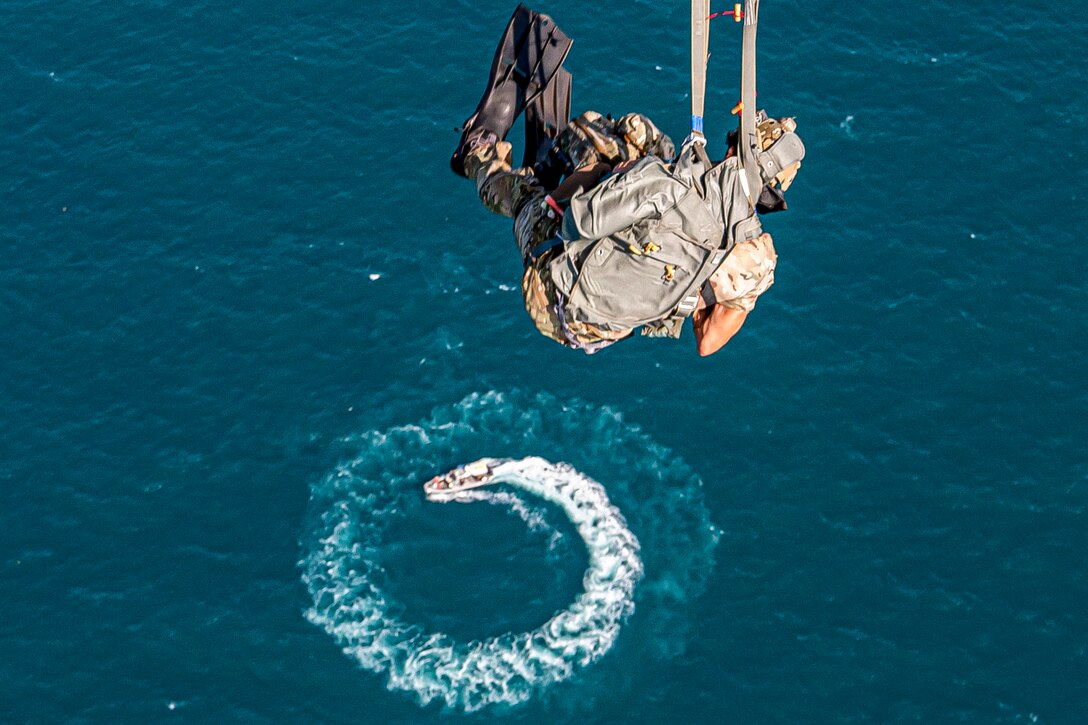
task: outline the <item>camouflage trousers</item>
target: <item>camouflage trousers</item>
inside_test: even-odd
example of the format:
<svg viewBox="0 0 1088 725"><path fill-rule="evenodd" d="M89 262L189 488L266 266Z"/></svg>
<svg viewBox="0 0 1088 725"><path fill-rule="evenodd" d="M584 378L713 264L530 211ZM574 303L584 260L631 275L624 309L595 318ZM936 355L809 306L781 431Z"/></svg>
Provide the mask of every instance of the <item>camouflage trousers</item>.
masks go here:
<svg viewBox="0 0 1088 725"><path fill-rule="evenodd" d="M479 148L466 156L465 166L470 178L475 180L481 201L490 211L514 219L514 237L525 268L522 280L522 291L526 309L539 331L547 337L566 346L571 345L558 316L558 297L547 269L550 252L533 259L532 250L557 235L562 219L546 201L547 193L529 168L511 168L511 144L503 142Z"/></svg>
<svg viewBox="0 0 1088 725"><path fill-rule="evenodd" d="M604 117L591 110L572 120L555 141L575 168L605 161L613 166L624 161L636 160L650 154L667 161L675 157L675 147L671 139L660 131L649 118L641 114L628 114L616 119Z"/></svg>
<svg viewBox="0 0 1088 725"><path fill-rule="evenodd" d="M514 219L514 237L523 261L527 262L533 248L558 234L561 218L549 205L546 200L547 193L535 176L531 168L511 168L512 148L507 141L481 147L468 154L465 159L465 166L470 178L475 181L480 199L486 208L494 213Z"/></svg>

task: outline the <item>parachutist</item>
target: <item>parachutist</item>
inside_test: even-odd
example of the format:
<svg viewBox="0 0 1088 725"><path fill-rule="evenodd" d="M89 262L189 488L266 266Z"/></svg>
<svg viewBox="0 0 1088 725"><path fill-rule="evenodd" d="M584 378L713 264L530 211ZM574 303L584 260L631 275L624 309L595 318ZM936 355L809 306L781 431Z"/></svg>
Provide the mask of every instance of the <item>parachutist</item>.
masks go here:
<svg viewBox="0 0 1088 725"><path fill-rule="evenodd" d="M572 79L562 66L572 41L548 18L519 5L500 43L483 99L468 121L451 163L454 170L474 180L485 208L514 220L514 234L524 265L522 288L526 308L540 333L564 345L591 354L641 330L643 336L679 338L684 321L691 316L700 355L716 353L740 329L758 299L773 283L777 257L771 236L763 231L759 215L787 209L784 196L805 155L793 118L771 119L747 103L725 158L713 164L706 155L702 124L702 89L693 95L693 130L677 153L672 141L647 116L631 113L616 119L589 111L568 122ZM754 83L754 34L759 1L749 0L745 26L744 88ZM512 145L504 139L521 112L526 113L526 162L514 169ZM693 19L693 52L694 90L705 70L707 28Z"/></svg>

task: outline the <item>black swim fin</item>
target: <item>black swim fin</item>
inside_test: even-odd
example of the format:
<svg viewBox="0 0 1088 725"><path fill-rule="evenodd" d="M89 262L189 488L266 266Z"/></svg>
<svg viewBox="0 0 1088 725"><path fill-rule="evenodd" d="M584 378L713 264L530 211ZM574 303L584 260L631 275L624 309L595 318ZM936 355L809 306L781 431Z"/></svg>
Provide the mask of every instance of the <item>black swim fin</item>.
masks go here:
<svg viewBox="0 0 1088 725"><path fill-rule="evenodd" d="M526 145L523 166L531 166L537 162L540 149L549 141L554 141L567 126L570 119L572 76L566 69L560 68L545 91L525 109L525 123Z"/></svg>
<svg viewBox="0 0 1088 725"><path fill-rule="evenodd" d="M550 84L560 71L573 41L546 15L539 14L519 4L507 25L494 56L487 87L475 111L464 123L462 137L451 159L451 168L457 174L465 176L464 155L470 146L484 134L494 134L498 139L504 139L518 117L528 107L546 94ZM567 74L568 104L569 100L569 74ZM532 154L535 161L536 148L532 148Z"/></svg>
<svg viewBox="0 0 1088 725"><path fill-rule="evenodd" d="M554 189L569 170L569 162L555 143L559 135L567 126L570 118L572 82L572 76L566 69L560 68L547 89L525 109L525 124L526 146L524 152L523 166L531 166L545 189Z"/></svg>

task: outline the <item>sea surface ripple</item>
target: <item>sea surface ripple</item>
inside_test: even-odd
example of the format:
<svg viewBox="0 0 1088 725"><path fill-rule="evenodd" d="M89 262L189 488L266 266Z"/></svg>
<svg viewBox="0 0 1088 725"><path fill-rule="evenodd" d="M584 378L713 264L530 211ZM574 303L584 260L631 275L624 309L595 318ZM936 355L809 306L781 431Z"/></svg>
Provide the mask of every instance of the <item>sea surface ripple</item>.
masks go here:
<svg viewBox="0 0 1088 725"><path fill-rule="evenodd" d="M809 152L784 214L766 218L780 257L775 281L736 340L711 359L698 360L691 341L634 340L587 359L541 339L519 305L518 264L508 221L485 212L446 164L460 124L478 100L496 38L513 5L459 1L413 9L397 3L7 1L0 11L0 530L0 718L2 723L201 723L648 722L1080 724L1088 720L1088 586L1083 557L1088 548L1088 340L1085 242L1088 10L1075 2L1041 5L764 2L760 18L760 101L771 113L795 115ZM457 417L465 404L497 398L492 422L417 468L424 477L483 455L564 461L601 484L636 536L646 571L611 651L521 706L466 713L395 693L304 616L314 603L298 563L310 551L315 488L372 433ZM468 506L394 518L382 540L401 619L466 642L536 628L577 597L588 557L572 523L552 505L526 497L536 528L503 506ZM688 127L688 5L643 1L597 6L559 0L543 6L573 38L574 106L618 114L642 110L678 140ZM714 21L707 118L711 153L720 153L737 93L738 27Z"/></svg>

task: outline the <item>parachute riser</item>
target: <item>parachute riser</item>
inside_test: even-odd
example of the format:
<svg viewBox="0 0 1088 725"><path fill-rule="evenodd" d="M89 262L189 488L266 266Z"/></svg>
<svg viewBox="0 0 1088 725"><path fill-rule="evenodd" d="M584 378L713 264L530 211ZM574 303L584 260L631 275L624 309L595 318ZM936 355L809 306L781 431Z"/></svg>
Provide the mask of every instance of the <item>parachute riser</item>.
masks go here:
<svg viewBox="0 0 1088 725"><path fill-rule="evenodd" d="M705 144L704 117L707 62L709 55L709 21L717 17L732 16L736 22L743 22L741 99L732 112L741 116L738 152L743 173L742 181L750 206L754 209L762 185L757 159L759 150L756 126L756 35L758 19L759 0L747 0L742 4L736 3L732 12L710 13L709 0L692 0L691 30L692 100L692 136L698 143Z"/></svg>
<svg viewBox="0 0 1088 725"><path fill-rule="evenodd" d="M747 182L745 191L754 210L762 185L757 156L760 150L756 122L756 38L758 19L759 0L746 0L745 7L742 49L741 106L741 128L738 143L738 151L742 171Z"/></svg>

